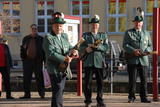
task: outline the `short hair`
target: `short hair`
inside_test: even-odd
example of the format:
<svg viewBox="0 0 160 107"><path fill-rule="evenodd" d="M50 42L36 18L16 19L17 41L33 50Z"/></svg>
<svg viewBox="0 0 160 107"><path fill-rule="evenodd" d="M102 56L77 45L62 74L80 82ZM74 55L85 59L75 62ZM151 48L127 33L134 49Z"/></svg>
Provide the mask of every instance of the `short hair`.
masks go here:
<svg viewBox="0 0 160 107"><path fill-rule="evenodd" d="M37 28L37 25L35 24L31 24L30 27L33 28L31 27L36 26Z"/></svg>

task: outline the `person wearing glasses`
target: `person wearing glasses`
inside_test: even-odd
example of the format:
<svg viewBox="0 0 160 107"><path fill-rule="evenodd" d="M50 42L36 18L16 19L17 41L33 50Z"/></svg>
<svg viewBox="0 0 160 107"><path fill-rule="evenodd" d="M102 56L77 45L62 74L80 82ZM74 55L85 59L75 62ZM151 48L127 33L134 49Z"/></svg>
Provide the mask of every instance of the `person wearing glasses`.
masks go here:
<svg viewBox="0 0 160 107"><path fill-rule="evenodd" d="M19 98L22 99L27 99L31 98L31 94L30 92L32 76L33 72L34 72L37 85L38 91L39 94L42 99L45 97L45 93L44 82L42 69L43 65L43 63L45 60L45 55L44 51L42 47L43 41L43 37L42 37L36 32L38 32L37 25L35 24L33 24L30 26L31 30L31 34L28 35L23 38L21 47L20 54L23 64L23 80L24 96Z"/></svg>

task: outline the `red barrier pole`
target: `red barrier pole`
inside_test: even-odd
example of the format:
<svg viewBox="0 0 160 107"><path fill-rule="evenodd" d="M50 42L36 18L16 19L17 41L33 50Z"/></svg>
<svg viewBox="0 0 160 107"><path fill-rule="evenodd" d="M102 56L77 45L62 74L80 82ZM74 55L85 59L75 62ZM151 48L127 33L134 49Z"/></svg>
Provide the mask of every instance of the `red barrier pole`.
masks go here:
<svg viewBox="0 0 160 107"><path fill-rule="evenodd" d="M158 39L159 25L159 8L154 8L153 11L153 49L154 51L158 51ZM158 97L158 55L153 55L153 101L158 101L159 100Z"/></svg>
<svg viewBox="0 0 160 107"><path fill-rule="evenodd" d="M78 60L78 63L77 72L78 70L77 75L77 94L78 96L82 96L82 61L80 60ZM80 28L79 31L79 36L81 39L82 35L82 18L79 18L80 22L79 27Z"/></svg>
<svg viewBox="0 0 160 107"><path fill-rule="evenodd" d="M77 67L78 69L77 72L78 70L77 75L77 96L82 96L82 61L79 60L78 63L78 67Z"/></svg>
<svg viewBox="0 0 160 107"><path fill-rule="evenodd" d="M78 59L77 68L77 96L82 96L82 61ZM81 17L73 16L65 15L65 18L68 19L75 20L79 20L80 22L78 29L79 33L79 36L78 36L80 40L82 36L82 18Z"/></svg>

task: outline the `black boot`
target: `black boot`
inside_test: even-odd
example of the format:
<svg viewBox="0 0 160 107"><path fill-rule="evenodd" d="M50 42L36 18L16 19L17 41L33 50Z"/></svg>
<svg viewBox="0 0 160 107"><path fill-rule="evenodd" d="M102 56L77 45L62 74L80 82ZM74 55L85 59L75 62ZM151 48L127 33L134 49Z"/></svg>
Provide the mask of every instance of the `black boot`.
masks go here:
<svg viewBox="0 0 160 107"><path fill-rule="evenodd" d="M13 99L15 98L11 96L11 92L6 92L6 99Z"/></svg>
<svg viewBox="0 0 160 107"><path fill-rule="evenodd" d="M141 102L144 103L151 103L151 101L146 98L141 98Z"/></svg>
<svg viewBox="0 0 160 107"><path fill-rule="evenodd" d="M18 98L21 99L30 99L31 97L31 95L30 94L26 94L23 96Z"/></svg>

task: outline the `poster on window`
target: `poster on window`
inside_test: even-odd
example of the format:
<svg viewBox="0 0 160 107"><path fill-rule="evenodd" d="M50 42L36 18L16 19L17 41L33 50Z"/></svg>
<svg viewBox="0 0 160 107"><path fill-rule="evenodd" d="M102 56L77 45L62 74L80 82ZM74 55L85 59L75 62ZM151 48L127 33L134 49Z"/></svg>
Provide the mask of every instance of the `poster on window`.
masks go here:
<svg viewBox="0 0 160 107"><path fill-rule="evenodd" d="M64 23L64 32L68 34L68 38L70 43L71 43L72 46L75 46L78 41L78 33L79 35L78 28L78 24L80 23L79 20L69 19L65 19L66 23L65 25Z"/></svg>

